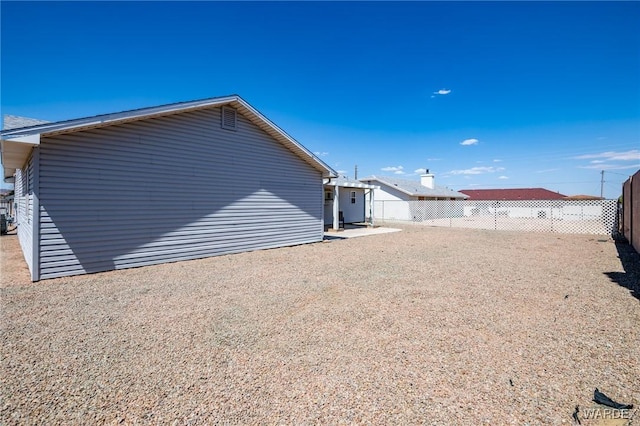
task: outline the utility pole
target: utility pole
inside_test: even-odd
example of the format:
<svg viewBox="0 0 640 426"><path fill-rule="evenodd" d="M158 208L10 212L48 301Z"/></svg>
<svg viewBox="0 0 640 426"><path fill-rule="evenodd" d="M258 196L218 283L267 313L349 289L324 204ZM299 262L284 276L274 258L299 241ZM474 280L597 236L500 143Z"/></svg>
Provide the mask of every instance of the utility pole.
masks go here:
<svg viewBox="0 0 640 426"><path fill-rule="evenodd" d="M600 197L603 198L604 198L603 196L604 178L604 170L601 170L601 184Z"/></svg>
<svg viewBox="0 0 640 426"><path fill-rule="evenodd" d="M354 172L354 179L357 180L358 178L358 167L359 166L355 165Z"/></svg>

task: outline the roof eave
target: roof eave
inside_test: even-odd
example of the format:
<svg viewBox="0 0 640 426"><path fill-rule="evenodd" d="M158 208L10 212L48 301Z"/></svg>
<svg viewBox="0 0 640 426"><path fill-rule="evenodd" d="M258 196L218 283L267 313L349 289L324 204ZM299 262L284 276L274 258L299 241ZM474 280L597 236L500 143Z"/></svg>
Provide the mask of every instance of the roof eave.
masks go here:
<svg viewBox="0 0 640 426"><path fill-rule="evenodd" d="M2 163L4 170L4 181L7 182L15 173L16 169L21 168L26 162L30 154L33 147L40 144L41 135L36 133L37 134L23 135L10 138L3 136L0 140L0 160Z"/></svg>
<svg viewBox="0 0 640 426"><path fill-rule="evenodd" d="M385 181L381 179L374 176L370 178L361 179L364 180L371 181L375 181L406 194L410 196L416 196L415 194L400 187Z"/></svg>
<svg viewBox="0 0 640 426"><path fill-rule="evenodd" d="M338 177L338 173L319 158L289 135L283 130L237 95L236 98L231 104L247 117L256 119L251 121L265 131L288 148L306 161L315 168L322 172L323 178L333 178Z"/></svg>
<svg viewBox="0 0 640 426"><path fill-rule="evenodd" d="M227 104L239 98L237 95L233 95L217 98L172 104L154 107L143 108L135 110L116 113L104 114L90 117L68 120L2 131L0 133L3 138L8 137L14 137L18 135L24 135L41 134L44 136L51 136L59 134L65 134L89 129L102 127L156 117L170 115L195 110Z"/></svg>
<svg viewBox="0 0 640 426"><path fill-rule="evenodd" d="M337 173L330 167L245 101L239 95L232 95L223 97L148 108L118 113L109 114L55 123L50 123L18 129L13 129L0 132L2 141L38 140L44 137L70 133L157 117L220 106L229 104L239 110L255 124L289 149L317 170L321 172L323 177L337 177ZM8 166L12 175L16 168L21 167L28 157L24 157L22 163L16 167ZM5 166L5 176L7 171Z"/></svg>
<svg viewBox="0 0 640 426"><path fill-rule="evenodd" d="M362 183L354 182L339 182L331 181L327 183L326 182L325 186L331 186L335 187L335 186L347 188L370 189L377 189L381 188L379 186Z"/></svg>

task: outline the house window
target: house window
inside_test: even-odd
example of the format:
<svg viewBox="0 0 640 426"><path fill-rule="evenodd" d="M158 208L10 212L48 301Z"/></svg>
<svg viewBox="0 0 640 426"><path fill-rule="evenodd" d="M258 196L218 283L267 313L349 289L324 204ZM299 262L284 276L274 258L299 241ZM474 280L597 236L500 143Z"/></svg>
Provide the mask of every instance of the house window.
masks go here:
<svg viewBox="0 0 640 426"><path fill-rule="evenodd" d="M351 191L350 194L351 200L351 204L356 204L356 191Z"/></svg>
<svg viewBox="0 0 640 426"><path fill-rule="evenodd" d="M221 128L229 130L237 130L237 113L235 109L227 106L223 106L221 113Z"/></svg>

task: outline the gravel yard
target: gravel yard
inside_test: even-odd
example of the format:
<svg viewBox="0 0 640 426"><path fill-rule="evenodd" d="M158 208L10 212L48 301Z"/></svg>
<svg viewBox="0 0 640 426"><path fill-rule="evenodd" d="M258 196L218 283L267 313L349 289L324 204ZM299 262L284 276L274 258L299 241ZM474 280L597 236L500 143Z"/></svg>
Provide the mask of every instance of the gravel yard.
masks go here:
<svg viewBox="0 0 640 426"><path fill-rule="evenodd" d="M572 412L597 406L590 400L596 387L618 402L640 404L640 305L637 273L622 266L637 264L637 257L619 258L615 243L607 237L407 226L400 232L31 283L15 236L2 237L0 424L211 424L573 424ZM582 417L582 425L602 424ZM640 410L631 423L640 425Z"/></svg>

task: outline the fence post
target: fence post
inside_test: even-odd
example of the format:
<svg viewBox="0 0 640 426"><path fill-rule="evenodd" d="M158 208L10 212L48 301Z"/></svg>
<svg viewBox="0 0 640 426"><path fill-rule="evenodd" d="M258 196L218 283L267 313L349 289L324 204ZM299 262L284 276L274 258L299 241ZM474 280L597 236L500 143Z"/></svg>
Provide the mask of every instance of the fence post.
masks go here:
<svg viewBox="0 0 640 426"><path fill-rule="evenodd" d="M450 227L452 227L452 220L455 209L455 201L457 200L450 200L449 203L449 211L448 215L449 217ZM453 208L452 206L453 204Z"/></svg>

